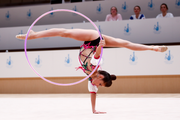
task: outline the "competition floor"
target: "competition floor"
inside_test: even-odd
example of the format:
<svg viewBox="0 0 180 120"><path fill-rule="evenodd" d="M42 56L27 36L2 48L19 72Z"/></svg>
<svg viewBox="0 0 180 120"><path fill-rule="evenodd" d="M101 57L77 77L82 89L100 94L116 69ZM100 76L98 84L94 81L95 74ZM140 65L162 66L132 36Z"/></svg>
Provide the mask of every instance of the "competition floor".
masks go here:
<svg viewBox="0 0 180 120"><path fill-rule="evenodd" d="M180 120L180 94L97 94L97 103L96 108L100 111L106 111L106 114L92 114L91 110L90 95L88 94L0 94L0 120Z"/></svg>

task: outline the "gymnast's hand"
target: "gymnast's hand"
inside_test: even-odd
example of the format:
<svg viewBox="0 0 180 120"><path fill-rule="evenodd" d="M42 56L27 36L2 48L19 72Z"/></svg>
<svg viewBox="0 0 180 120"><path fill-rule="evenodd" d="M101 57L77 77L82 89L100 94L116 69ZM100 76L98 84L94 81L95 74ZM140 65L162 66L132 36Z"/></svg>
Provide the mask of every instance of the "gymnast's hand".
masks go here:
<svg viewBox="0 0 180 120"><path fill-rule="evenodd" d="M99 45L99 46L104 47L106 45L105 40L100 40Z"/></svg>
<svg viewBox="0 0 180 120"><path fill-rule="evenodd" d="M34 38L35 32L32 30L30 30L27 40L36 39ZM26 34L20 34L15 36L17 37L15 38L25 40L26 36Z"/></svg>
<svg viewBox="0 0 180 120"><path fill-rule="evenodd" d="M97 111L96 110L92 112L95 114L106 114L106 112L103 112Z"/></svg>

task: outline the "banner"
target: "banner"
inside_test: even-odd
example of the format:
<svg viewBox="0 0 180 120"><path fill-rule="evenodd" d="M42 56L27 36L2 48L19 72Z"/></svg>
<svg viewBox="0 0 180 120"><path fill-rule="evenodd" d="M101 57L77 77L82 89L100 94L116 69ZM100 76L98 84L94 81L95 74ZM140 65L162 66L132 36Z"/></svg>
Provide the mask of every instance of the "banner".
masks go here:
<svg viewBox="0 0 180 120"><path fill-rule="evenodd" d="M95 22L96 25L101 33L101 34L105 34L116 38L124 39L130 41L134 43L149 44L154 44L175 43L180 43L180 33L179 35L180 28L179 23L180 25L180 17L176 17L178 18L157 19L135 20L136 21L126 20L122 21L104 22ZM20 40L15 38L16 35L21 34L26 34L27 30L28 30L29 26L25 26L27 27L18 27L0 28L0 50L9 50L24 49L24 40ZM67 38L57 37L52 37L50 38L43 38L35 40L31 40L27 42L27 48L30 49L43 49L52 48L50 49L56 48L73 47L77 47L81 46L83 42ZM96 30L92 24L88 23L73 23L71 24L65 24L43 25L37 25L32 28L32 30L37 31L48 30L46 29L56 28L77 29L75 28L86 29L92 29Z"/></svg>
<svg viewBox="0 0 180 120"><path fill-rule="evenodd" d="M168 46L168 50L163 53L152 51L134 51L124 48L103 48L103 56L102 58L104 62L101 67L102 69L107 71L112 74L119 76L123 76L146 75L180 75L180 57L179 53L180 49L180 46ZM76 49L72 50L68 50L46 51L28 52L28 57L33 68L40 74L45 77L66 77L81 76L85 76L85 73L80 69L76 71L76 67L80 66L78 59L79 50ZM5 78L34 77L38 77L30 67L25 57L25 52L11 52L9 53L0 53L0 78Z"/></svg>

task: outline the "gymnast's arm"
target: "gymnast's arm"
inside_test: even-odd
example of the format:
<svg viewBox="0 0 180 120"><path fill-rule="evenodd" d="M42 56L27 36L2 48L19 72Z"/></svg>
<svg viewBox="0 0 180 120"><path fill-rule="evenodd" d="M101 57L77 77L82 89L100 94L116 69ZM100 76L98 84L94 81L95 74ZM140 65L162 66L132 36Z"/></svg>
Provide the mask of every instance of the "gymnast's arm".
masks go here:
<svg viewBox="0 0 180 120"><path fill-rule="evenodd" d="M91 93L91 100L92 108L92 112L95 114L105 114L107 112L103 112L97 111L95 110L96 98L96 93Z"/></svg>
<svg viewBox="0 0 180 120"><path fill-rule="evenodd" d="M96 93L91 93L91 99L92 111L94 114L96 112L95 108L96 98Z"/></svg>
<svg viewBox="0 0 180 120"><path fill-rule="evenodd" d="M99 112L95 110L96 98L96 93L91 93L91 100L92 108L92 112L95 114L103 114L107 112ZM97 46L96 52L94 56L94 57L98 58L100 56L101 52L101 48L105 46L105 41L103 40L101 40L98 47Z"/></svg>
<svg viewBox="0 0 180 120"><path fill-rule="evenodd" d="M99 43L99 45L96 50L96 52L94 56L96 58L98 58L100 56L101 52L101 48L105 46L105 40L101 40Z"/></svg>

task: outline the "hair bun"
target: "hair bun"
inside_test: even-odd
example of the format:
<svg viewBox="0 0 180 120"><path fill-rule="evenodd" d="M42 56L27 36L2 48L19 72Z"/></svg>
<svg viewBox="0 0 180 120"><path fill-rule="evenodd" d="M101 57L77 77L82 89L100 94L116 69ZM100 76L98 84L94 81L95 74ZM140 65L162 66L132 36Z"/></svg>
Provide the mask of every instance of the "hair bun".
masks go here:
<svg viewBox="0 0 180 120"><path fill-rule="evenodd" d="M111 76L111 80L116 80L116 76L114 75L109 75Z"/></svg>

